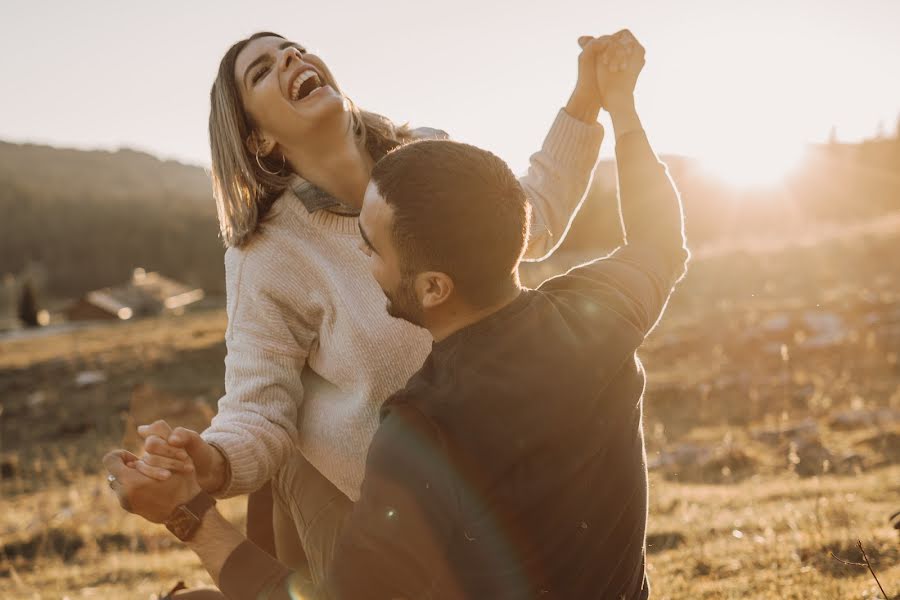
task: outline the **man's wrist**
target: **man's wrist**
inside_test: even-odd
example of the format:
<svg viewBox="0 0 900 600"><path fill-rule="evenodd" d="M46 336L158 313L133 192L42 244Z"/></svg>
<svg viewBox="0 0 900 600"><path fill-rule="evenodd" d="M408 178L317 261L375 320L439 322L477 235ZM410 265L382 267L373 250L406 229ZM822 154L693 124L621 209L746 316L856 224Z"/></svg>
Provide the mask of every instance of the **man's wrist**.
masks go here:
<svg viewBox="0 0 900 600"><path fill-rule="evenodd" d="M207 511L202 517L200 521L200 525L192 538L184 543L193 550L198 546L207 545L219 538L218 533L226 528L228 523L221 514L215 505Z"/></svg>
<svg viewBox="0 0 900 600"><path fill-rule="evenodd" d="M194 482L191 498L186 502L176 507L165 522L167 529L182 541L187 542L196 534L204 516L217 503L214 498L200 489L198 484Z"/></svg>
<svg viewBox="0 0 900 600"><path fill-rule="evenodd" d="M610 115L613 119L619 116L628 115L632 113L636 113L635 99L633 95L625 95L620 97L608 98L604 108Z"/></svg>
<svg viewBox="0 0 900 600"><path fill-rule="evenodd" d="M639 117L632 97L618 100L607 108L612 122L615 139L619 139L624 135L633 131L638 131L644 129Z"/></svg>
<svg viewBox="0 0 900 600"><path fill-rule="evenodd" d="M201 560L216 584L220 581L222 568L230 555L245 539L243 535L220 514L217 508L213 507L207 511L201 520L200 526L190 540L186 544Z"/></svg>

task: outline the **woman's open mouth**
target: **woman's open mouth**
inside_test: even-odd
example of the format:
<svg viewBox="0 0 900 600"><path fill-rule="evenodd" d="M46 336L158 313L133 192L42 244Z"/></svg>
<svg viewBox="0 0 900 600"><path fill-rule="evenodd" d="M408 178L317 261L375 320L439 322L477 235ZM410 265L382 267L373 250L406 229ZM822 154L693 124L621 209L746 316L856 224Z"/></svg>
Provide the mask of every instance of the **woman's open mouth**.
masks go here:
<svg viewBox="0 0 900 600"><path fill-rule="evenodd" d="M311 93L323 85L315 71L311 69L303 72L295 79L291 87L290 94L290 98L293 102L305 99Z"/></svg>

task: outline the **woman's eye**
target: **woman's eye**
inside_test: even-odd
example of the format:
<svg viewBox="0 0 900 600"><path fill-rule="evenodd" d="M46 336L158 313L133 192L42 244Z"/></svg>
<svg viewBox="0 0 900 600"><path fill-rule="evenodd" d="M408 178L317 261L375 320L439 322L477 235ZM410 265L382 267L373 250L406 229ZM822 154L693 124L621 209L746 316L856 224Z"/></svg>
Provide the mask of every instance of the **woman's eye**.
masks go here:
<svg viewBox="0 0 900 600"><path fill-rule="evenodd" d="M256 71L253 77L252 82L255 84L261 79L269 72L270 68L267 66Z"/></svg>

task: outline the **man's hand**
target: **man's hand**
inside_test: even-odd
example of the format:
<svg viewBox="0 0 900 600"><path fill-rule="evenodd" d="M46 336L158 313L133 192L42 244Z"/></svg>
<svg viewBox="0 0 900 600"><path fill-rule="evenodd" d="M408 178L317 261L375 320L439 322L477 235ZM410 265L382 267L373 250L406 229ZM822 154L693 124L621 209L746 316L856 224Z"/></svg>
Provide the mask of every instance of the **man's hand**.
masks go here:
<svg viewBox="0 0 900 600"><path fill-rule="evenodd" d="M594 97L601 107L612 114L619 110L631 110L634 105L634 91L637 79L645 63L645 50L627 29L610 36L597 37L583 36L578 40L582 50L579 60L579 77L575 92L584 97Z"/></svg>
<svg viewBox="0 0 900 600"><path fill-rule="evenodd" d="M120 504L126 511L136 514L154 523L163 523L170 517L178 506L186 503L199 493L201 489L193 473L182 474L178 473L172 475L163 482L146 476L137 469L140 462L134 455L124 450L117 450L104 455L103 462L108 471L115 479L111 480L110 485L117 496Z"/></svg>
<svg viewBox="0 0 900 600"><path fill-rule="evenodd" d="M146 453L136 466L144 475L162 481L167 480L175 472L189 473L195 470L197 480L204 491L211 493L219 490L225 483L226 466L224 457L216 448L209 444L195 431L180 427L173 429L164 421L160 420L152 424L138 427L138 433L144 440L144 449Z"/></svg>

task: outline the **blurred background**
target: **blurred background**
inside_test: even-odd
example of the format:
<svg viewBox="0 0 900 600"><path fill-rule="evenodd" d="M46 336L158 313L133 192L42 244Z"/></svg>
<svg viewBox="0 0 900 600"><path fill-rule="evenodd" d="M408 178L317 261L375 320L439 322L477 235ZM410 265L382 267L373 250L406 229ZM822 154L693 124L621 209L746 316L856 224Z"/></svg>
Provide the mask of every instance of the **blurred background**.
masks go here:
<svg viewBox="0 0 900 600"><path fill-rule="evenodd" d="M102 453L119 445L138 449L134 426L160 418L202 430L224 391L224 255L208 178L208 94L219 60L230 44L258 30L273 30L318 52L356 103L400 122L443 128L454 138L493 150L522 173L575 82L578 37L630 28L648 50L636 97L646 129L682 193L693 263L641 355L649 374L644 417L652 484L647 566L658 598L877 598L882 593L866 568L835 561L862 562L858 539L888 594L900 592L900 550L890 518L900 505L900 3L891 0L759 2L690 1L560 2L212 2L138 4L91 0L79 2L6 1L0 9L0 483L0 595L4 598L153 598L182 579L191 585L208 581L197 560L164 531L120 511L99 471ZM525 267L531 285L620 244L611 127L591 187L564 244L551 260ZM225 502L226 515L242 524L243 498Z"/></svg>

